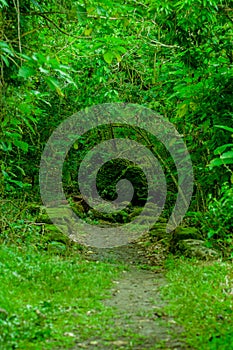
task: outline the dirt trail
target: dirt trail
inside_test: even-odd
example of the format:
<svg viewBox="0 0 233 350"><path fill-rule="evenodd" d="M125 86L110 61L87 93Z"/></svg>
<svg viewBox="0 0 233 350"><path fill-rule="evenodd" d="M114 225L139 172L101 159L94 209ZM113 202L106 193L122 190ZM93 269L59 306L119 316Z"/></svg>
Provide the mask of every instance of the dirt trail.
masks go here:
<svg viewBox="0 0 233 350"><path fill-rule="evenodd" d="M126 341L122 348L127 349L160 349L164 348L171 349L187 349L183 342L173 339L174 333L180 337L181 329L175 324L173 319L169 318L163 311L164 303L160 296L159 289L166 281L163 274L131 267L128 271L124 273L124 277L116 282L116 286L112 291L112 298L105 301L106 306L116 307L118 317L114 320L117 328L120 327L133 332L139 335L138 342L130 344L130 340Z"/></svg>
<svg viewBox="0 0 233 350"><path fill-rule="evenodd" d="M182 336L182 329L178 326L174 320L164 313L165 302L161 299L160 290L161 286L167 283L164 274L162 267L155 270L145 269L151 262L145 249L139 244L132 243L127 246L109 249L94 249L87 254L91 260L98 260L116 263L126 264L126 269L119 278L118 280L114 281L114 285L111 291L111 297L103 301L104 305L115 308L115 315L112 322L116 331L116 339L112 340L106 340L103 333L102 339L96 338L90 339L83 343L79 343L75 349L80 349L101 350L124 349L128 350L149 349L171 349L183 350L190 349L185 342Z"/></svg>

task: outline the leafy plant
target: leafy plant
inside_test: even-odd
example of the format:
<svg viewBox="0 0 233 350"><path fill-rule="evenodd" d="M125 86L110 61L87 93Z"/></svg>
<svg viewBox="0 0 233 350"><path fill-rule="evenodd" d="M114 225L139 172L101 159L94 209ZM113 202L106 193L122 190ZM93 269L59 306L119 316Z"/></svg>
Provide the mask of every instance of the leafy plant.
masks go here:
<svg viewBox="0 0 233 350"><path fill-rule="evenodd" d="M233 182L233 170L228 166L232 164L233 164L233 143L228 143L221 146L220 146L214 150L214 154L219 156L218 158L214 158L209 164L210 168L221 166L223 166L229 171L232 173L232 184ZM225 126L220 125L216 125L218 128L231 132L231 137L233 137L233 128Z"/></svg>
<svg viewBox="0 0 233 350"><path fill-rule="evenodd" d="M203 231L207 234L208 241L215 246L217 242L221 247L226 249L225 253L227 254L227 250L230 254L233 249L233 234L232 236L233 228L232 218L233 206L233 187L227 183L222 185L219 197L214 199L210 194L208 204L208 208L207 212L203 215L202 227Z"/></svg>

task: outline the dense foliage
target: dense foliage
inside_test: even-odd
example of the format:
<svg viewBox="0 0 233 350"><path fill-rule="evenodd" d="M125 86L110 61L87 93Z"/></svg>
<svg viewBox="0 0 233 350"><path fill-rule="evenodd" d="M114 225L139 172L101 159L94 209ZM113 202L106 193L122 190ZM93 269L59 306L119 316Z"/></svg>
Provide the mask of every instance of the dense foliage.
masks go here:
<svg viewBox="0 0 233 350"><path fill-rule="evenodd" d="M233 79L233 23L233 1L214 0L152 1L81 1L27 1L1 0L0 35L1 78L0 138L1 160L0 189L2 200L14 198L39 201L38 174L41 152L51 133L60 122L73 113L92 105L110 102L127 102L140 104L156 111L169 119L183 136L192 158L195 178L195 188L192 203L186 220L189 225L195 225L201 229L205 238L209 238L209 245L219 241L223 247L232 248L232 184L233 144L232 139L233 101L232 97ZM77 169L72 160L72 154L81 159L82 152L94 145L99 133L95 130L72 149L65 181L69 193L75 192L75 174ZM174 182L176 171L172 162L168 161L167 169L172 169L172 177L168 171L168 183L172 198L167 205L167 212L174 201ZM107 181L100 177L102 191ZM3 219L2 230L9 226ZM111 172L106 168L106 176ZM114 198L113 192L108 198Z"/></svg>

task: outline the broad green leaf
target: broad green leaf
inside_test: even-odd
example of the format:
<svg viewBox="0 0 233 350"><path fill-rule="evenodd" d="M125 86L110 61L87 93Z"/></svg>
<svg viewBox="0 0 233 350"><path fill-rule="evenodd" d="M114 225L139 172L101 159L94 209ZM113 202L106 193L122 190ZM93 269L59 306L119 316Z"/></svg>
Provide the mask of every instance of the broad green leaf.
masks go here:
<svg viewBox="0 0 233 350"><path fill-rule="evenodd" d="M216 166L228 165L233 164L233 157L232 152L228 152L226 153L231 153L231 157L227 158L229 157L222 158L222 155L221 158L216 158L212 160L208 166L211 168L215 167Z"/></svg>
<svg viewBox="0 0 233 350"><path fill-rule="evenodd" d="M0 41L0 48L9 48L9 46L6 42L2 41Z"/></svg>
<svg viewBox="0 0 233 350"><path fill-rule="evenodd" d="M220 166L224 164L223 160L219 158L216 158L212 160L211 161L209 165L209 167L211 167Z"/></svg>
<svg viewBox="0 0 233 350"><path fill-rule="evenodd" d="M96 50L100 48L101 47L102 48L103 47L103 43L101 42L97 42L99 43L93 43L93 49Z"/></svg>
<svg viewBox="0 0 233 350"><path fill-rule="evenodd" d="M214 126L228 131L229 131L233 133L233 128L226 126L216 125Z"/></svg>
<svg viewBox="0 0 233 350"><path fill-rule="evenodd" d="M233 164L233 158L225 158L223 161L224 165L228 165Z"/></svg>
<svg viewBox="0 0 233 350"><path fill-rule="evenodd" d="M12 50L8 47L3 47L2 50L4 52L10 55L10 56L14 56L14 54L13 50Z"/></svg>
<svg viewBox="0 0 233 350"><path fill-rule="evenodd" d="M59 88L59 82L57 81L58 80L52 77L48 77L45 79L47 83L52 90L55 90L58 86Z"/></svg>
<svg viewBox="0 0 233 350"><path fill-rule="evenodd" d="M0 0L0 7L7 6L8 6L7 2L4 0Z"/></svg>
<svg viewBox="0 0 233 350"><path fill-rule="evenodd" d="M34 75L35 75L36 71L33 68L25 66L23 66L19 69L18 76L23 78L26 79Z"/></svg>
<svg viewBox="0 0 233 350"><path fill-rule="evenodd" d="M2 55L1 56L2 60L3 60L7 67L9 67L9 61L6 56Z"/></svg>
<svg viewBox="0 0 233 350"><path fill-rule="evenodd" d="M103 58L104 57L105 62L108 62L106 63L111 64L114 57L114 56L113 52L109 51L108 51L104 54Z"/></svg>
<svg viewBox="0 0 233 350"><path fill-rule="evenodd" d="M15 180L10 179L8 180L11 184L12 183L18 186L18 187L23 188L24 186L23 182Z"/></svg>
<svg viewBox="0 0 233 350"><path fill-rule="evenodd" d="M32 58L26 55L21 53L17 53L17 55L23 58L28 61L32 61Z"/></svg>
<svg viewBox="0 0 233 350"><path fill-rule="evenodd" d="M114 53L114 54L117 59L118 62L121 62L122 58L120 54L117 52Z"/></svg>
<svg viewBox="0 0 233 350"><path fill-rule="evenodd" d="M222 159L232 159L233 161L233 150L231 151L229 151L224 153L219 157Z"/></svg>
<svg viewBox="0 0 233 350"><path fill-rule="evenodd" d="M223 145L215 149L214 154L216 155L220 154L226 150L226 148L231 147L233 148L233 144L226 144L224 145Z"/></svg>
<svg viewBox="0 0 233 350"><path fill-rule="evenodd" d="M116 50L122 53L125 53L127 51L124 47L120 46L118 46L117 45Z"/></svg>
<svg viewBox="0 0 233 350"><path fill-rule="evenodd" d="M51 77L48 77L45 79L47 83L51 90L56 90L59 96L64 97L64 95L59 85L59 83L55 78Z"/></svg>
<svg viewBox="0 0 233 350"><path fill-rule="evenodd" d="M40 62L42 64L49 60L49 58L44 56L43 54L39 53L35 53L32 55L32 59L37 62Z"/></svg>

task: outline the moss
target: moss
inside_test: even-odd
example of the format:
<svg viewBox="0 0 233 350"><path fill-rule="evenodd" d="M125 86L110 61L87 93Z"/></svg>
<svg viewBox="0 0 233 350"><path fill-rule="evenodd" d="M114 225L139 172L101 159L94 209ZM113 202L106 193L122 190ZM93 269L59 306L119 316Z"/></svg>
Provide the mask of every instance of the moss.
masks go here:
<svg viewBox="0 0 233 350"><path fill-rule="evenodd" d="M69 238L58 229L55 225L50 224L45 226L44 239L43 237L44 242L50 242L54 241L63 243L64 244L70 244L70 242Z"/></svg>
<svg viewBox="0 0 233 350"><path fill-rule="evenodd" d="M179 252L181 256L182 255L188 258L195 258L203 260L208 260L215 259L219 257L219 253L216 251L205 246L205 242L201 240L193 239L185 239L187 240L182 240L178 242L177 248L177 252Z"/></svg>
<svg viewBox="0 0 233 350"><path fill-rule="evenodd" d="M194 227L177 227L173 234L173 241L176 242L181 241L179 240L192 239L201 239L202 237L199 231Z"/></svg>

